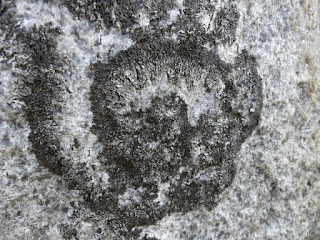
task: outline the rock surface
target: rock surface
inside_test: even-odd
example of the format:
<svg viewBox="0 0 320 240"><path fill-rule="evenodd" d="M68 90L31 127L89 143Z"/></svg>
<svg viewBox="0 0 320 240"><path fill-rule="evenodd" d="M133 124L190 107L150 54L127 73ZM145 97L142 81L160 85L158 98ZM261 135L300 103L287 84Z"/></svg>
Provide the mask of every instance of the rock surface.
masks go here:
<svg viewBox="0 0 320 240"><path fill-rule="evenodd" d="M145 1L24 0L0 1L0 151L0 201L0 239L283 239L320 239L320 92L319 88L320 58L319 2L311 0L265 1L209 1L177 0Z"/></svg>

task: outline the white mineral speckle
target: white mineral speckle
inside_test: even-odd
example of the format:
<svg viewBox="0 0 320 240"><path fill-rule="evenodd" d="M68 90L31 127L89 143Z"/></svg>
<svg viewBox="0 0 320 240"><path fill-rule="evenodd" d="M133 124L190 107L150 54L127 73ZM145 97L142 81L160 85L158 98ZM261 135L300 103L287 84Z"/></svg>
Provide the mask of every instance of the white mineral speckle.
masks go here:
<svg viewBox="0 0 320 240"><path fill-rule="evenodd" d="M176 3L177 7L173 9L171 9L168 11L169 17L168 21L167 19L167 24L169 25L175 22L176 22L177 19L181 12L184 8L183 4L184 0L177 0Z"/></svg>
<svg viewBox="0 0 320 240"><path fill-rule="evenodd" d="M149 26L150 22L149 16L148 14L145 10L141 10L139 14L139 21L138 21L141 27L145 27Z"/></svg>
<svg viewBox="0 0 320 240"><path fill-rule="evenodd" d="M156 96L163 97L171 93L175 93L184 100L188 107L188 120L192 126L196 126L201 114L211 113L213 114L218 112L221 104L217 98L217 95L221 94L225 86L219 79L215 79L216 81L215 89L216 95L209 94L203 86L205 75L203 75L201 80L199 80L193 85L192 90L188 90L188 85L185 81L185 79L181 79L179 86L168 82L167 75L163 74L160 76L155 76L155 81L151 82L139 91L138 91L133 94L135 98L131 100L135 101L136 110L140 109L144 109L149 107L152 99ZM128 111L131 109L127 106L119 112L123 113ZM132 98L132 96L128 96L128 98Z"/></svg>
<svg viewBox="0 0 320 240"><path fill-rule="evenodd" d="M157 203L158 205L163 206L165 205L168 200L169 202L168 196L167 198L167 194L170 188L170 182L166 182L164 183L158 183L158 192L157 199L156 197L153 201Z"/></svg>
<svg viewBox="0 0 320 240"><path fill-rule="evenodd" d="M217 51L220 58L222 60L228 63L234 63L234 61L237 55L239 54L237 42L231 45L226 44L224 45L222 44L218 45Z"/></svg>
<svg viewBox="0 0 320 240"><path fill-rule="evenodd" d="M16 2L17 14L21 16L23 18L22 21L22 26L26 28L30 28L34 26L38 27L47 23L52 22L56 27L57 21L56 14L60 12L59 8L60 7L55 4L49 4L42 1L34 1L30 0L30 1L17 0Z"/></svg>
<svg viewBox="0 0 320 240"><path fill-rule="evenodd" d="M123 208L127 206L127 205L138 204L141 200L141 194L144 190L140 187L137 189L131 187L126 190L126 191L123 195L119 196L119 200L118 205L119 203L120 208Z"/></svg>

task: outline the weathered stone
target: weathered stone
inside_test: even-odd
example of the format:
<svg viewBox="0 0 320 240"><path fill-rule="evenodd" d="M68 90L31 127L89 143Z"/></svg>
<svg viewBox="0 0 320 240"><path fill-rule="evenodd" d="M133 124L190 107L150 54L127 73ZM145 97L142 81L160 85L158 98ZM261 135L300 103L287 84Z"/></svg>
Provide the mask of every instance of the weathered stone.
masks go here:
<svg viewBox="0 0 320 240"><path fill-rule="evenodd" d="M63 1L6 0L0 2L0 147L1 223L0 232L4 239L245 239L319 239L319 214L319 95L319 3L315 1L196 1L189 0L179 1Z"/></svg>

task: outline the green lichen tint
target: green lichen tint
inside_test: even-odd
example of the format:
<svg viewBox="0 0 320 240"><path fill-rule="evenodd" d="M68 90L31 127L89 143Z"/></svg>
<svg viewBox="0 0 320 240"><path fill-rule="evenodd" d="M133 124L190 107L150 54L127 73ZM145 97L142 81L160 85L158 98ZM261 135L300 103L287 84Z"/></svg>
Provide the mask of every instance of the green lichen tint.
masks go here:
<svg viewBox="0 0 320 240"><path fill-rule="evenodd" d="M129 229L138 226L150 224L173 212L186 212L202 206L211 209L216 205L218 194L231 184L236 170L233 160L241 145L258 123L261 109L261 80L256 71L254 58L244 52L237 57L234 65L224 63L217 55L191 42L182 42L178 44L168 40L159 40L151 38L139 42L131 48L118 54L107 64L99 62L91 66L94 79L91 89L91 99L94 125L92 131L105 146L99 158L110 177L110 187L94 206L98 209L104 209L121 219Z"/></svg>

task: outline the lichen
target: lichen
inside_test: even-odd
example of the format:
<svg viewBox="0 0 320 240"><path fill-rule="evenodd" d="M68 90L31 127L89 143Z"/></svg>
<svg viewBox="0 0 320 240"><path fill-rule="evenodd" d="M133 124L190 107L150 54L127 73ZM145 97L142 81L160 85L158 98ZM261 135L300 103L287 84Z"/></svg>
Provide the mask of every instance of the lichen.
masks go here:
<svg viewBox="0 0 320 240"><path fill-rule="evenodd" d="M91 64L89 76L93 78L90 96L93 124L92 131L104 146L98 160L103 167L99 168L108 178L108 184L99 183L95 185L91 183L92 177L88 172L86 164L75 164L70 157L65 156L60 141L61 136L56 115L61 109L64 100L62 96L68 92L61 87L68 70L68 64L58 51L56 42L60 34L60 28L48 25L26 29L21 29L15 24L18 34L15 38L29 60L20 63L18 67L25 72L20 76L23 83L20 91L21 99L26 105L25 114L31 130L29 137L33 151L39 162L53 173L62 176L68 183L71 189L80 190L87 205L99 216L107 219L106 227L117 235L129 239L138 237L139 232L136 227L151 225L165 216L178 212L183 213L202 207L212 210L217 203L219 194L231 184L236 172L234 159L242 144L259 122L262 102L262 89L261 80L257 72L255 58L244 51L237 56L233 64L227 63L220 59L214 48L209 50L203 46L206 41L210 40L213 46L219 41L223 44L232 43L235 39L235 31L239 15L234 8L228 10L222 9L215 21L220 27L209 33L191 19L204 9L215 11L214 7L207 9L204 2L196 6L188 1L185 9L180 7L181 17L176 16L170 20L170 5L166 6L162 3L145 6L135 5L125 6L125 3L113 3L102 12L103 7L97 7L106 27L118 27L136 40L136 44L110 58L109 62L98 62ZM142 28L136 25L137 12L143 11L151 22ZM164 7L158 14L152 15L150 8L159 8ZM67 4L74 14L78 8L71 2ZM74 147L85 144L74 139ZM66 229L66 236L75 234ZM90 10L91 4L86 4L85 8ZM177 34L176 38L166 36ZM120 14L123 8L127 10Z"/></svg>
<svg viewBox="0 0 320 240"><path fill-rule="evenodd" d="M148 225L173 212L186 212L201 206L212 209L216 204L218 194L231 184L236 170L233 160L242 143L258 123L261 109L261 80L257 73L254 59L245 52L239 55L234 65L224 63L217 55L192 42L185 41L178 44L172 41L151 38L143 40L127 50L118 54L107 64L99 62L91 66L94 82L91 88L91 97L94 126L92 130L105 147L99 158L110 176L110 186L107 191L108 201L99 200L97 208L104 209L124 221L129 230L135 226ZM129 202L125 208L119 206L119 197L131 188L143 190L136 192L139 200ZM196 122L189 113L195 106L201 111L199 101L204 98L206 93L209 97L209 107L199 114ZM159 205L155 200L159 191L158 184L169 183L170 187L164 195L169 200Z"/></svg>

